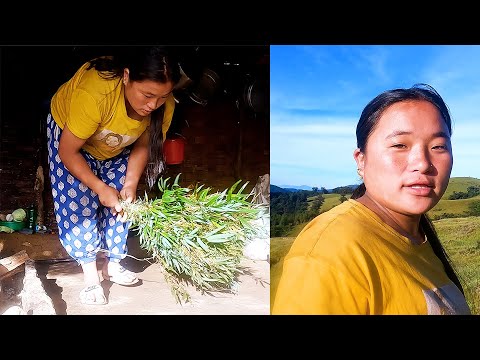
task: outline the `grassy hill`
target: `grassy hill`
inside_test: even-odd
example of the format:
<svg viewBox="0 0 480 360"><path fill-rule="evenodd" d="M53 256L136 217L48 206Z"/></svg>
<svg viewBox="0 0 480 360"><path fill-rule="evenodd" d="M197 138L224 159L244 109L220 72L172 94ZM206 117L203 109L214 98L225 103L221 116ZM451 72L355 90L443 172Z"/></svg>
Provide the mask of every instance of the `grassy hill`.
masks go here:
<svg viewBox="0 0 480 360"><path fill-rule="evenodd" d="M480 200L480 196L467 199L449 200L447 199L455 192L467 192L468 187L473 186L480 186L480 179L469 177L455 177L450 179L450 181L446 191L442 198L436 206L427 213L433 219L442 214L451 214L455 216L462 217L469 210L469 206L472 202Z"/></svg>
<svg viewBox="0 0 480 360"><path fill-rule="evenodd" d="M452 214L448 217L464 217L469 209L471 203L475 201L480 201L480 195L467 199L448 200L444 198L441 199L437 205L432 209L428 213L429 217L433 219L438 219L438 216L445 214Z"/></svg>
<svg viewBox="0 0 480 360"><path fill-rule="evenodd" d="M468 212L470 204L475 201L480 201L480 196L478 196L467 199L448 200L449 196L453 194L453 192L467 192L468 187L473 186L480 186L480 179L468 177L457 177L455 178L451 178L446 191L442 198L436 206L427 213L433 219L434 219L443 214L453 214L449 217L461 217L465 216L464 214Z"/></svg>
<svg viewBox="0 0 480 360"><path fill-rule="evenodd" d="M469 177L455 177L451 178L448 186L443 197L444 199L448 199L449 196L453 194L454 191L459 192L466 192L468 187L473 186L480 186L480 179Z"/></svg>
<svg viewBox="0 0 480 360"><path fill-rule="evenodd" d="M341 195L337 194L321 194L322 197L323 195L324 200L319 213L322 213L329 210L342 202L340 201ZM317 197L318 196L312 196L307 199L309 208L310 208L310 206ZM344 195L347 199L350 198L351 194Z"/></svg>
<svg viewBox="0 0 480 360"><path fill-rule="evenodd" d="M341 195L337 194L325 194L324 196L325 200L320 209L321 214L322 213L327 211L340 204L341 203L340 199ZM348 194L344 196L347 197L345 198L349 199L351 195L349 194Z"/></svg>

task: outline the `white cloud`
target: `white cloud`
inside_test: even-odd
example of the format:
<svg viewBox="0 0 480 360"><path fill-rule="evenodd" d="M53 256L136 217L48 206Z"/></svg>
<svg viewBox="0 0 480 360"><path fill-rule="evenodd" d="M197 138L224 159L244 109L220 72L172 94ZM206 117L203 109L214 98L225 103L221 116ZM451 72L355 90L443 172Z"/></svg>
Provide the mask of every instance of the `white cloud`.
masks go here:
<svg viewBox="0 0 480 360"><path fill-rule="evenodd" d="M345 180L348 185L355 181L356 171L355 163L353 159L353 151L356 146L355 135L351 124L325 124L296 125L276 125L271 127L270 153L271 157L271 175L273 184L285 184L333 187L341 186Z"/></svg>

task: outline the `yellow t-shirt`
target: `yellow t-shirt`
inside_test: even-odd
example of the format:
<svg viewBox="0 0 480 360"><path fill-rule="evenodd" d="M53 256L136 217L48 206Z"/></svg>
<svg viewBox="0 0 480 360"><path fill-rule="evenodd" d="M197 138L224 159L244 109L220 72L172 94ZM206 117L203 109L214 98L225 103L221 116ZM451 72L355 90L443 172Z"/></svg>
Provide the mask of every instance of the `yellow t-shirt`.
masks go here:
<svg viewBox="0 0 480 360"><path fill-rule="evenodd" d="M66 124L73 134L82 139L86 139L83 149L99 160L104 160L116 156L127 146L135 142L148 127L150 123L150 117L146 117L141 121L131 119L127 114L123 87L120 78L109 80L102 78L95 69L86 70L89 64L85 63L74 75L71 79L62 85L52 97L50 106L52 116L62 130ZM171 123L175 106L174 98L172 94L166 99L162 129L164 141Z"/></svg>
<svg viewBox="0 0 480 360"><path fill-rule="evenodd" d="M271 314L398 314L471 314L464 297L460 291L447 276L442 263L434 253L428 241L420 245L414 245L405 237L383 222L376 214L359 202L350 199L312 220L296 238L284 261L283 268Z"/></svg>

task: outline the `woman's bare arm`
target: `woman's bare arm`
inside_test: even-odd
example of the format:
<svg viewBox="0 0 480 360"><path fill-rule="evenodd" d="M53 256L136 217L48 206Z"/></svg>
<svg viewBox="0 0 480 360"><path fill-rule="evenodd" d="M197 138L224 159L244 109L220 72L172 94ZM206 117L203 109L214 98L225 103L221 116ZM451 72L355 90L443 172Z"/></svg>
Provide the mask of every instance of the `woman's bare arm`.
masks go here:
<svg viewBox="0 0 480 360"><path fill-rule="evenodd" d="M65 166L69 171L73 175L89 188L98 194L101 204L107 207L110 207L119 213L122 209L118 200L119 192L115 189L107 185L92 172L86 161L80 153L80 149L84 144L86 140L78 138L69 130L67 125L65 125L60 138L59 147L59 156Z"/></svg>

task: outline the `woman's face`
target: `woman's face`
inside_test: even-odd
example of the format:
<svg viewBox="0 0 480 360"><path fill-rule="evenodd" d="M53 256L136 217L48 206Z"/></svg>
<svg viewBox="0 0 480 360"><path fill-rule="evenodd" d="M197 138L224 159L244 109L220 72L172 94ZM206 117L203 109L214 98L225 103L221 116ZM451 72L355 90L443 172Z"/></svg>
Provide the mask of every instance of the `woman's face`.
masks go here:
<svg viewBox="0 0 480 360"><path fill-rule="evenodd" d="M419 100L410 100L396 103L385 110L367 141L364 154L355 149L354 156L369 196L380 205L391 211L406 215L417 215L425 213L436 205L444 193L448 184L453 162L453 158L449 132L447 126L437 108L427 101Z"/></svg>
<svg viewBox="0 0 480 360"><path fill-rule="evenodd" d="M151 112L155 110L165 103L166 100L173 90L174 85L172 82L162 83L149 80L139 81L132 81L128 79L128 75L124 75L125 92L125 96L130 106L136 113L142 117L148 116Z"/></svg>

